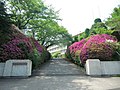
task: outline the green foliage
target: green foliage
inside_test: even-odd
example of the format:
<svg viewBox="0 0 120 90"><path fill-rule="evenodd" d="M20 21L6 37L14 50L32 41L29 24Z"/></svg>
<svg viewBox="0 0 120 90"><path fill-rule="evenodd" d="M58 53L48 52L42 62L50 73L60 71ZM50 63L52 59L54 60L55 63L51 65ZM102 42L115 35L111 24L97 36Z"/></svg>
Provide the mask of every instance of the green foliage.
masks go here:
<svg viewBox="0 0 120 90"><path fill-rule="evenodd" d="M0 33L0 35L2 35L0 39L0 62L4 62L10 59L28 59L32 61L33 67L32 67L33 69L38 67L38 66L51 58L51 57L50 53L45 49L47 48L45 48L38 43L38 41L33 38L26 37L15 25L11 25L8 30L10 30L10 32L6 32L2 29ZM6 38L5 36L6 34Z"/></svg>
<svg viewBox="0 0 120 90"><path fill-rule="evenodd" d="M100 59L101 61L105 60L103 61L110 60L116 60L118 59L119 61L120 55L119 57L120 48L120 44L116 42L118 41L117 40L114 36L106 34L96 34L98 35L94 35L89 37L85 39L83 39L78 42L73 43L71 46L69 46L66 52L66 58L70 59L70 60L79 65L84 65L87 59Z"/></svg>
<svg viewBox="0 0 120 90"><path fill-rule="evenodd" d="M112 13L111 12L111 17L109 17L106 21L107 26L108 26L112 29L116 30L120 30L120 6L119 6L115 8L114 9Z"/></svg>
<svg viewBox="0 0 120 90"><path fill-rule="evenodd" d="M21 29L28 29L39 28L41 27L37 24L41 23L41 20L52 19L57 19L57 15L55 14L58 12L54 12L53 9L46 6L45 5L42 0L21 0L23 1L19 0L9 0L7 6L8 7L9 7L8 11L11 15L12 14L11 20L13 21L15 25L19 27Z"/></svg>
<svg viewBox="0 0 120 90"><path fill-rule="evenodd" d="M52 54L53 59L54 58L58 58L59 57L61 53L60 52L56 52Z"/></svg>
<svg viewBox="0 0 120 90"><path fill-rule="evenodd" d="M113 30L113 31L112 35L115 36L116 36L116 37L120 43L120 30Z"/></svg>
<svg viewBox="0 0 120 90"><path fill-rule="evenodd" d="M43 28L42 29L40 28L35 31L36 35L35 35L37 39L40 43L40 44L45 46L47 49L50 45L51 46L55 44L59 44L63 43L64 44L68 44L65 42L68 42L70 37L70 36L67 31L64 27L58 25L58 23L52 20L47 20L43 22L47 24L43 25Z"/></svg>
<svg viewBox="0 0 120 90"><path fill-rule="evenodd" d="M105 23L104 24L100 18L96 18L94 21L94 23L89 30L87 27L84 32L80 33L78 36L78 41L79 41L85 38L89 38L91 35L102 34L109 34L110 35L115 31L113 30L108 29ZM76 41L77 41L77 40L76 39Z"/></svg>
<svg viewBox="0 0 120 90"><path fill-rule="evenodd" d="M42 59L42 63L46 62L46 61L51 59L51 55L50 54L46 49L47 48L43 47L43 50L41 54Z"/></svg>
<svg viewBox="0 0 120 90"><path fill-rule="evenodd" d="M89 37L90 33L90 29L86 28L85 31L85 38Z"/></svg>
<svg viewBox="0 0 120 90"><path fill-rule="evenodd" d="M99 58L102 62L102 60L106 61L107 60L112 60L112 54L113 56L115 52L114 52L113 48L110 47L112 46L105 44L107 43L100 43L99 45L95 44L93 44L89 47L88 52L88 56L89 54L88 58L93 59L98 59Z"/></svg>
<svg viewBox="0 0 120 90"><path fill-rule="evenodd" d="M115 31L111 34L117 37L118 41L120 41L120 6L117 7L116 6L111 14L111 17L107 18L107 20L105 22L108 27L113 30Z"/></svg>
<svg viewBox="0 0 120 90"><path fill-rule="evenodd" d="M95 21L93 22L95 22L92 26L90 30L90 35L101 34L110 34L114 31L110 30L108 30L106 25L104 25L106 24L102 22L100 18L99 19L95 19Z"/></svg>
<svg viewBox="0 0 120 90"><path fill-rule="evenodd" d="M73 61L73 60L70 53L70 49L68 47L65 54L65 56L66 58L72 61Z"/></svg>
<svg viewBox="0 0 120 90"><path fill-rule="evenodd" d="M100 18L96 18L94 21L94 23L102 22Z"/></svg>
<svg viewBox="0 0 120 90"><path fill-rule="evenodd" d="M50 6L46 6L42 0L16 0L8 0L8 4L6 6L9 8L8 11L12 16L11 19L14 23L17 26L26 33L27 33L28 36L31 36L35 38L39 41L41 45L43 45L47 48L52 45L61 43L66 44L68 44L65 42L69 42L69 40L71 37L68 33L66 29L62 26L59 25L57 21L60 20L58 15L58 11L54 11L54 10L55 9Z"/></svg>
<svg viewBox="0 0 120 90"><path fill-rule="evenodd" d="M113 60L120 60L120 42L106 42L114 49L115 53L112 59Z"/></svg>
<svg viewBox="0 0 120 90"><path fill-rule="evenodd" d="M75 52L74 63L75 63L79 65L81 65L80 56L80 52L82 51L79 50Z"/></svg>
<svg viewBox="0 0 120 90"><path fill-rule="evenodd" d="M7 43L10 39L10 36L9 38L8 33L5 33L0 30L1 31L0 36L0 46L3 44Z"/></svg>
<svg viewBox="0 0 120 90"><path fill-rule="evenodd" d="M76 35L77 36L73 36L72 39L73 39L72 42L73 43L78 41L78 36Z"/></svg>
<svg viewBox="0 0 120 90"><path fill-rule="evenodd" d="M17 46L21 48L22 51L24 51L25 57L26 59L29 55L28 56L29 50L29 49L24 42L19 42Z"/></svg>
<svg viewBox="0 0 120 90"><path fill-rule="evenodd" d="M85 32L83 32L79 35L78 36L78 41L79 41L85 38Z"/></svg>
<svg viewBox="0 0 120 90"><path fill-rule="evenodd" d="M3 34L5 32L9 32L9 30L8 29L11 23L10 17L9 13L8 15L6 11L5 2L4 4L1 0L0 3L0 31L3 30L4 30ZM0 36L1 36L1 35L0 34Z"/></svg>
<svg viewBox="0 0 120 90"><path fill-rule="evenodd" d="M29 53L28 55L28 59L32 60L32 65L33 69L38 68L38 66L42 63L44 59L42 58L40 53L35 49L34 48L33 52Z"/></svg>
<svg viewBox="0 0 120 90"><path fill-rule="evenodd" d="M92 36L92 35L101 34L106 34L116 36L117 40L118 38L118 43L117 41L113 42L109 41L111 42L107 42L96 44L97 43L93 44L92 43L93 41L94 43L94 39L91 43L90 45L91 46L87 45L83 46L85 49L82 51L78 50L74 52L76 53L71 53L69 52L73 49L76 49L77 47L72 48L71 50L67 49L66 54L65 54L67 59L68 58L73 61L79 63L77 64L81 63L80 60L79 56L82 57L82 56L80 56L81 51L83 54L83 58L82 59L88 60L85 58L98 58L102 60L120 60L120 41L119 43L120 39L120 6L119 6L115 8L114 7L113 13L112 11L111 17L109 17L104 23L100 18L96 18L94 21L94 23L89 30L87 27L84 32L80 33L80 34L73 37L73 43L81 40L85 38L87 39L85 40L89 40ZM100 37L97 41L96 42L100 40ZM72 43L71 47L73 45ZM103 38L102 36L101 38ZM88 46L89 46L88 48L87 46Z"/></svg>

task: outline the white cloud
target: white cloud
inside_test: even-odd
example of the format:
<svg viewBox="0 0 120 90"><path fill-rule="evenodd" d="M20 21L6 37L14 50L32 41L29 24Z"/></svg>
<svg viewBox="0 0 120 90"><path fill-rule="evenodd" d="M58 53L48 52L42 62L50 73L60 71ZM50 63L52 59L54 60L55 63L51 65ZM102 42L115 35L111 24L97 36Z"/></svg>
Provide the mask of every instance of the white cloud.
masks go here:
<svg viewBox="0 0 120 90"><path fill-rule="evenodd" d="M94 19L99 17L103 20L108 17L109 17L110 13L112 13L113 8L118 6L119 3L120 5L120 0L45 0L45 3L49 5L51 5L56 9L54 10L58 10L61 9L59 14L62 19L63 19L61 23L69 32L70 34L74 35L79 33L85 30L85 28L90 28L93 23Z"/></svg>

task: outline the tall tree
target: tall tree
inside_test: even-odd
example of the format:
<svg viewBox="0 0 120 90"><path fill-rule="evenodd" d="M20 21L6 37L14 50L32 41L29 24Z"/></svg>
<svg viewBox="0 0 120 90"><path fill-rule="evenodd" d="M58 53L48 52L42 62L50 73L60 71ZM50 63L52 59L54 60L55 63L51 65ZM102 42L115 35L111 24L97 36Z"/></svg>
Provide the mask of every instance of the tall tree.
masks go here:
<svg viewBox="0 0 120 90"><path fill-rule="evenodd" d="M85 31L85 38L87 38L90 34L90 29L86 28Z"/></svg>
<svg viewBox="0 0 120 90"><path fill-rule="evenodd" d="M12 15L11 19L14 23L17 26L22 30L26 30L24 31L28 33L27 34L35 38L43 45L47 48L52 45L57 44L63 43L64 44L68 44L65 42L69 41L69 40L71 37L68 33L66 29L62 26L59 26L57 22L59 20L61 20L58 15L58 11L54 11L54 9L50 6L46 6L42 0L6 0L6 7L8 7L7 11Z"/></svg>
<svg viewBox="0 0 120 90"><path fill-rule="evenodd" d="M106 21L107 26L111 29L115 31L111 34L117 37L118 41L120 41L120 6L119 6L115 8L114 7L113 13L112 11L111 15Z"/></svg>
<svg viewBox="0 0 120 90"><path fill-rule="evenodd" d="M102 22L100 18L96 18L94 21L94 23Z"/></svg>
<svg viewBox="0 0 120 90"><path fill-rule="evenodd" d="M100 18L98 18L94 20L94 24L92 26L90 30L90 34L92 35L93 34L110 34L114 31L111 30L108 30L107 25L106 27L105 22L104 24Z"/></svg>
<svg viewBox="0 0 120 90"><path fill-rule="evenodd" d="M120 30L120 6L119 6L115 8L114 8L113 12L112 12L110 17L109 18L108 17L106 21L107 27L108 25L111 29Z"/></svg>
<svg viewBox="0 0 120 90"><path fill-rule="evenodd" d="M11 19L14 23L14 24L20 28L22 30L31 28L29 29L38 28L40 27L35 27L33 26L41 21L41 19L44 20L42 19L46 20L44 19L50 19L54 20L58 19L57 12L54 11L53 8L49 8L47 5L46 7L42 0L8 0L7 4L8 2L7 6L9 9L8 8L9 13L13 14L12 15ZM35 22L36 20L36 23L31 23L34 22Z"/></svg>
<svg viewBox="0 0 120 90"><path fill-rule="evenodd" d="M0 29L8 30L6 28L8 27L11 22L10 17L10 16L6 11L5 2L0 1Z"/></svg>
<svg viewBox="0 0 120 90"><path fill-rule="evenodd" d="M63 44L68 45L66 44L70 41L71 37L67 31L64 27L59 25L56 21L52 20L48 20L50 19L47 20L43 20L41 24L41 28L36 29L36 30L33 29L30 31L28 32L30 36L30 32L32 36L33 34L33 33L34 32L34 37L40 42L40 44L44 45L47 49L48 47L56 44ZM33 31L32 31L33 30L35 31Z"/></svg>

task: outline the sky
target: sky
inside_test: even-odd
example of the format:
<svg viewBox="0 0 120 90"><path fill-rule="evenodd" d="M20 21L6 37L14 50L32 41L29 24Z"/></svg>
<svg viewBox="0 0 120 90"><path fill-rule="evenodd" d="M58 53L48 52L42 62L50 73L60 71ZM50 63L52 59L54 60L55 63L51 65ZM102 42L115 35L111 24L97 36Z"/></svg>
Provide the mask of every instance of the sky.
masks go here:
<svg viewBox="0 0 120 90"><path fill-rule="evenodd" d="M58 23L63 26L67 29L70 34L75 35L82 32L87 28L91 28L91 26L94 22L94 19L99 18L103 21L109 17L113 10L113 9L119 5L120 5L120 0L44 0L46 5L52 5L52 7L56 10L54 11L61 10L59 11L59 15L62 20Z"/></svg>

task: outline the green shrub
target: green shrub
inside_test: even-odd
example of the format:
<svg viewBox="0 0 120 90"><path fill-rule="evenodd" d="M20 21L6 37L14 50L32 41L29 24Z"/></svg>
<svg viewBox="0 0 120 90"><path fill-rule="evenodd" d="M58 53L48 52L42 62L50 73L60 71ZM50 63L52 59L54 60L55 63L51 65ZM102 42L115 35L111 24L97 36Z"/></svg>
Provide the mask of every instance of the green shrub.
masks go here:
<svg viewBox="0 0 120 90"><path fill-rule="evenodd" d="M35 49L34 48L33 52L29 53L28 55L28 59L32 61L32 68L34 69L39 67L39 65L43 62L42 59L43 61L41 54Z"/></svg>
<svg viewBox="0 0 120 90"><path fill-rule="evenodd" d="M70 49L68 47L65 54L65 57L73 62L74 62L74 61L71 56L70 51Z"/></svg>
<svg viewBox="0 0 120 90"><path fill-rule="evenodd" d="M114 49L115 53L113 56L112 60L120 60L120 42L106 42L110 45L112 45L110 46Z"/></svg>
<svg viewBox="0 0 120 90"><path fill-rule="evenodd" d="M90 37L86 39L82 39L81 41L73 43L73 44L69 46L66 52L66 57L73 61L73 62L79 64L77 65L82 64L84 65L87 59L93 59L108 60L116 60L118 59L119 61L120 55L120 44L116 42L118 41L117 40L114 36L106 34L98 34L96 35L90 36Z"/></svg>
<svg viewBox="0 0 120 90"><path fill-rule="evenodd" d="M5 31L4 30L0 28L0 32L1 30L0 34L1 38L0 36L0 62L5 62L10 59L27 59L31 60L33 65L33 69L38 67L38 66L51 58L51 57L50 53L46 50L46 48L39 44L39 42L33 38L28 37L23 34L15 25L11 25L10 27L9 25L9 29Z"/></svg>
<svg viewBox="0 0 120 90"><path fill-rule="evenodd" d="M52 54L53 59L54 58L58 58L60 56L60 52L56 52Z"/></svg>
<svg viewBox="0 0 120 90"><path fill-rule="evenodd" d="M88 55L87 58L94 59L100 59L101 61L112 60L112 58L115 53L114 49L111 47L111 45L104 43L101 43L97 44L91 44L91 46L89 46L89 48L87 50Z"/></svg>

